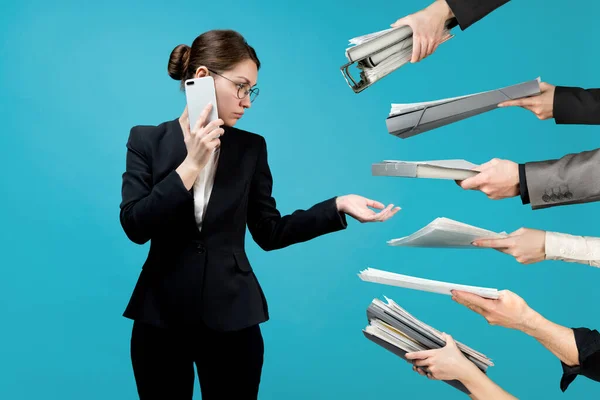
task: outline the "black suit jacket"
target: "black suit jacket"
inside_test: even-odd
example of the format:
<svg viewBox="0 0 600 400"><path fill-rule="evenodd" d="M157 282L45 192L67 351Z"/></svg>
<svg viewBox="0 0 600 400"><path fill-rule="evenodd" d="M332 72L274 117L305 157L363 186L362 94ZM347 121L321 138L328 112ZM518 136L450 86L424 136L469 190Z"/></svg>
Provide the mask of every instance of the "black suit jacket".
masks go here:
<svg viewBox="0 0 600 400"><path fill-rule="evenodd" d="M143 244L150 240L150 250L124 315L129 318L164 327L197 325L203 323L214 329L224 331L238 330L268 320L268 307L262 290L254 274L244 248L246 225L257 244L265 250L275 250L347 227L345 216L337 211L335 198L320 203L307 210L299 210L282 218L271 195L273 182L267 159L266 141L261 136L233 128L226 127L221 140L221 149L212 192L203 221L202 230L198 230L194 214L193 190L188 191L175 170L186 157L187 153L178 119L155 126L137 126L132 129L127 144L126 171L123 175L120 220L126 234L134 243Z"/></svg>
<svg viewBox="0 0 600 400"><path fill-rule="evenodd" d="M452 11L461 29L464 30L496 9L508 2L510 0L445 0Z"/></svg>
<svg viewBox="0 0 600 400"><path fill-rule="evenodd" d="M553 114L556 124L600 124L600 89L585 89L577 87L571 87L557 86L554 93L553 110Z"/></svg>

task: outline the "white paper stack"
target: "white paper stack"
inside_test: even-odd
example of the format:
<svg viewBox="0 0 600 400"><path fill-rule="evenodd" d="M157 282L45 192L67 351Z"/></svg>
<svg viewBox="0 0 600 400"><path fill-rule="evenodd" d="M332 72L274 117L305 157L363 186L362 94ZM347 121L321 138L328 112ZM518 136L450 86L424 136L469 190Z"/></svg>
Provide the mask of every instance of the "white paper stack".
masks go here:
<svg viewBox="0 0 600 400"><path fill-rule="evenodd" d="M500 296L497 289L472 286L452 283L432 280L414 277L371 268L365 270L361 271L358 275L362 281L388 285L423 291L448 295L452 295L451 291L454 290L469 292L485 298L496 299Z"/></svg>
<svg viewBox="0 0 600 400"><path fill-rule="evenodd" d="M442 217L436 219L416 232L408 236L388 241L387 243L392 246L417 247L444 248L455 248L478 249L478 247L472 245L472 242L477 239L498 238L506 237L506 232L498 233L473 226L446 218Z"/></svg>

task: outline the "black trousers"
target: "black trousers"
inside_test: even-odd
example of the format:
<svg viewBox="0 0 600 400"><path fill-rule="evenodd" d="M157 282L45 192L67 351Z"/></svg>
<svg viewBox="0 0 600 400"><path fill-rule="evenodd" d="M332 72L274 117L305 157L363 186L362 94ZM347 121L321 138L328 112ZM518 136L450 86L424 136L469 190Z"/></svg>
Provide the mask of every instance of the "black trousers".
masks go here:
<svg viewBox="0 0 600 400"><path fill-rule="evenodd" d="M131 359L138 392L141 400L191 400L193 395L194 379L194 364L196 365L203 400L226 399L257 399L263 362L264 344L259 325L233 332L218 332L205 327L185 329L164 329L134 321L131 340Z"/></svg>

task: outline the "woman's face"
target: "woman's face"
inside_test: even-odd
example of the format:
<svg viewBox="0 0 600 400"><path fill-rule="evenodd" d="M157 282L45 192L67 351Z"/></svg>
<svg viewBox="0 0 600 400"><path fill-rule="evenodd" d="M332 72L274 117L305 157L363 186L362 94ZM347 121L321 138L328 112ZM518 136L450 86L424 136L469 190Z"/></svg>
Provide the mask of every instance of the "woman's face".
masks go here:
<svg viewBox="0 0 600 400"><path fill-rule="evenodd" d="M256 85L258 72L256 64L251 60L247 59L239 63L233 68L227 71L217 74L209 71L204 67L197 68L196 77L203 77L209 75L213 77L215 85L218 113L219 118L223 120L225 125L232 127L241 119L246 109L251 108L250 93L245 96L245 92L249 90ZM238 97L244 97L242 100Z"/></svg>

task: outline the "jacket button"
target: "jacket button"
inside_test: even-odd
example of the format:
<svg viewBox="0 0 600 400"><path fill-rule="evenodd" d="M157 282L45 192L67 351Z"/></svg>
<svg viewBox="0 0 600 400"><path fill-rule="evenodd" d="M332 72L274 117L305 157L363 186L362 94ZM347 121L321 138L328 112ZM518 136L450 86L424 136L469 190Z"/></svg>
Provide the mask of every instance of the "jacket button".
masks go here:
<svg viewBox="0 0 600 400"><path fill-rule="evenodd" d="M205 247L203 245L199 244L197 247L197 251L199 254L203 254L205 251Z"/></svg>
<svg viewBox="0 0 600 400"><path fill-rule="evenodd" d="M545 202L549 202L550 200L550 196L549 196L546 194L545 193L542 197L542 200Z"/></svg>

